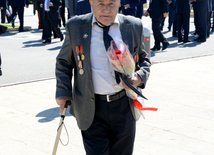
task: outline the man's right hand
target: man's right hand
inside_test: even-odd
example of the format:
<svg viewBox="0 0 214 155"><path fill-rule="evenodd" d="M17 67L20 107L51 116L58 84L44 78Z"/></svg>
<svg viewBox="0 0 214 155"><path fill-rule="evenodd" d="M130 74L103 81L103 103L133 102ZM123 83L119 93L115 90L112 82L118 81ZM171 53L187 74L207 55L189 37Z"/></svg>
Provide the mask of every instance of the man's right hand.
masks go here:
<svg viewBox="0 0 214 155"><path fill-rule="evenodd" d="M72 102L73 101L71 97L65 96L59 96L61 97L57 97L56 100L57 104L60 106L60 115L62 115L65 105L66 101L69 100Z"/></svg>
<svg viewBox="0 0 214 155"><path fill-rule="evenodd" d="M147 10L144 14L145 18L146 17L150 14L149 13Z"/></svg>

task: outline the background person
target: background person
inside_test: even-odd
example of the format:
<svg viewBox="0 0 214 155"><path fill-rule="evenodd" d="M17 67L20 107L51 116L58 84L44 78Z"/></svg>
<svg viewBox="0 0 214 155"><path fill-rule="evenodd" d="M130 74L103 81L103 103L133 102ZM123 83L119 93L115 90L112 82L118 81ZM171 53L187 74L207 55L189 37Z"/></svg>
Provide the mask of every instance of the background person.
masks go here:
<svg viewBox="0 0 214 155"><path fill-rule="evenodd" d="M5 23L6 11L6 0L0 0L0 4L1 16L1 23Z"/></svg>
<svg viewBox="0 0 214 155"><path fill-rule="evenodd" d="M15 26L14 24L17 14L18 11L19 22L20 20L19 32L23 32L24 30L24 7L28 8L29 4L29 0L9 0L10 4L12 8L13 13L12 14L12 19L11 21L13 29Z"/></svg>
<svg viewBox="0 0 214 155"><path fill-rule="evenodd" d="M59 8L61 5L61 1L59 0L43 0L43 3L39 5L42 9L44 6L44 15L43 17L44 21L45 39L43 42L44 43L51 43L51 35L52 28L56 35L55 37L60 37L60 41L62 41L64 38L59 26L60 14Z"/></svg>
<svg viewBox="0 0 214 155"><path fill-rule="evenodd" d="M154 47L150 49L153 50L160 50L160 42L163 45L162 50L165 50L169 45L168 41L167 40L163 35L160 28L160 25L163 20L167 15L168 11L168 1L166 0L150 0L149 7L147 11L146 11L144 15L146 16L150 15L150 16L152 20L152 27L154 39L155 40Z"/></svg>

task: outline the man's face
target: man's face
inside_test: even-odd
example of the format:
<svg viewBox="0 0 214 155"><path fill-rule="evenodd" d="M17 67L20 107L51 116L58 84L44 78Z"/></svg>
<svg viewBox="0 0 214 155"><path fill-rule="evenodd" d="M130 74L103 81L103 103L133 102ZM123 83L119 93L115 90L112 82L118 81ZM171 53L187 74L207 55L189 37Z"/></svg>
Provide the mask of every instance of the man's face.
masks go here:
<svg viewBox="0 0 214 155"><path fill-rule="evenodd" d="M120 0L90 0L90 3L92 7L94 15L95 15L97 21L106 26L109 26L115 19L116 15L118 11L119 5Z"/></svg>

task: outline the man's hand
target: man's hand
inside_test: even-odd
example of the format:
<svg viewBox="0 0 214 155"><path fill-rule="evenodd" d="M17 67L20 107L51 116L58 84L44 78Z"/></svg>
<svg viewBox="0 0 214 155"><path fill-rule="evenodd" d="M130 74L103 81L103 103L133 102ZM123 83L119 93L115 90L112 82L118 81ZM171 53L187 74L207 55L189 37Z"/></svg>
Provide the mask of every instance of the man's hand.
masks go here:
<svg viewBox="0 0 214 155"><path fill-rule="evenodd" d="M136 73L135 73L133 77L128 79L127 80L135 87L137 87L142 84L142 80L140 76ZM126 85L123 81L122 84L125 90L129 90L131 89L127 86Z"/></svg>
<svg viewBox="0 0 214 155"><path fill-rule="evenodd" d="M144 14L145 18L146 17L150 14L149 13L147 10Z"/></svg>
<svg viewBox="0 0 214 155"><path fill-rule="evenodd" d="M1 7L0 9L3 10L5 8Z"/></svg>
<svg viewBox="0 0 214 155"><path fill-rule="evenodd" d="M53 7L53 3L51 1L49 4L49 7Z"/></svg>
<svg viewBox="0 0 214 155"><path fill-rule="evenodd" d="M165 18L168 14L169 13L163 13L163 17Z"/></svg>
<svg viewBox="0 0 214 155"><path fill-rule="evenodd" d="M69 100L72 102L73 101L71 97L66 96L62 96L57 98L56 99L57 104L60 106L60 115L62 115L65 105L66 101Z"/></svg>
<svg viewBox="0 0 214 155"><path fill-rule="evenodd" d="M128 4L124 5L125 9L130 8L130 6L131 5Z"/></svg>
<svg viewBox="0 0 214 155"><path fill-rule="evenodd" d="M168 2L169 6L172 2L173 1L169 0Z"/></svg>
<svg viewBox="0 0 214 155"><path fill-rule="evenodd" d="M26 9L27 8L30 6L26 5Z"/></svg>

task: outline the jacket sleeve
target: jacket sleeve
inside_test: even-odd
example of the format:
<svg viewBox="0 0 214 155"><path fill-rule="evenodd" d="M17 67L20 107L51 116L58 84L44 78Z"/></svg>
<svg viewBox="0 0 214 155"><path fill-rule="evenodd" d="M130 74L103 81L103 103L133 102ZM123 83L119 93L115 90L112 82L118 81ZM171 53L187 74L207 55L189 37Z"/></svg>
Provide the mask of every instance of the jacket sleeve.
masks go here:
<svg viewBox="0 0 214 155"><path fill-rule="evenodd" d="M138 52L139 56L139 60L138 64L140 68L140 69L135 72L141 77L141 78L143 82L142 85L139 86L139 88L144 89L145 87L150 74L150 69L151 63L149 57L147 56L147 52L143 49L145 49L144 41L143 26L142 24L142 29L140 47Z"/></svg>
<svg viewBox="0 0 214 155"><path fill-rule="evenodd" d="M72 47L70 39L69 25L69 21L66 25L66 30L65 39L61 49L56 59L56 68L55 72L56 80L56 98L62 96L67 96L72 97L72 75L73 77L72 73L74 66L73 62L74 62Z"/></svg>
<svg viewBox="0 0 214 155"><path fill-rule="evenodd" d="M53 7L56 8L60 8L58 7L62 6L62 1L60 0L55 1L57 2L53 2Z"/></svg>
<svg viewBox="0 0 214 155"><path fill-rule="evenodd" d="M140 1L141 0L134 0L130 3L128 3L130 6L130 8L133 8L139 5Z"/></svg>
<svg viewBox="0 0 214 155"><path fill-rule="evenodd" d="M163 13L167 13L168 11L168 6L169 8L168 1L169 0L161 0L163 5Z"/></svg>

